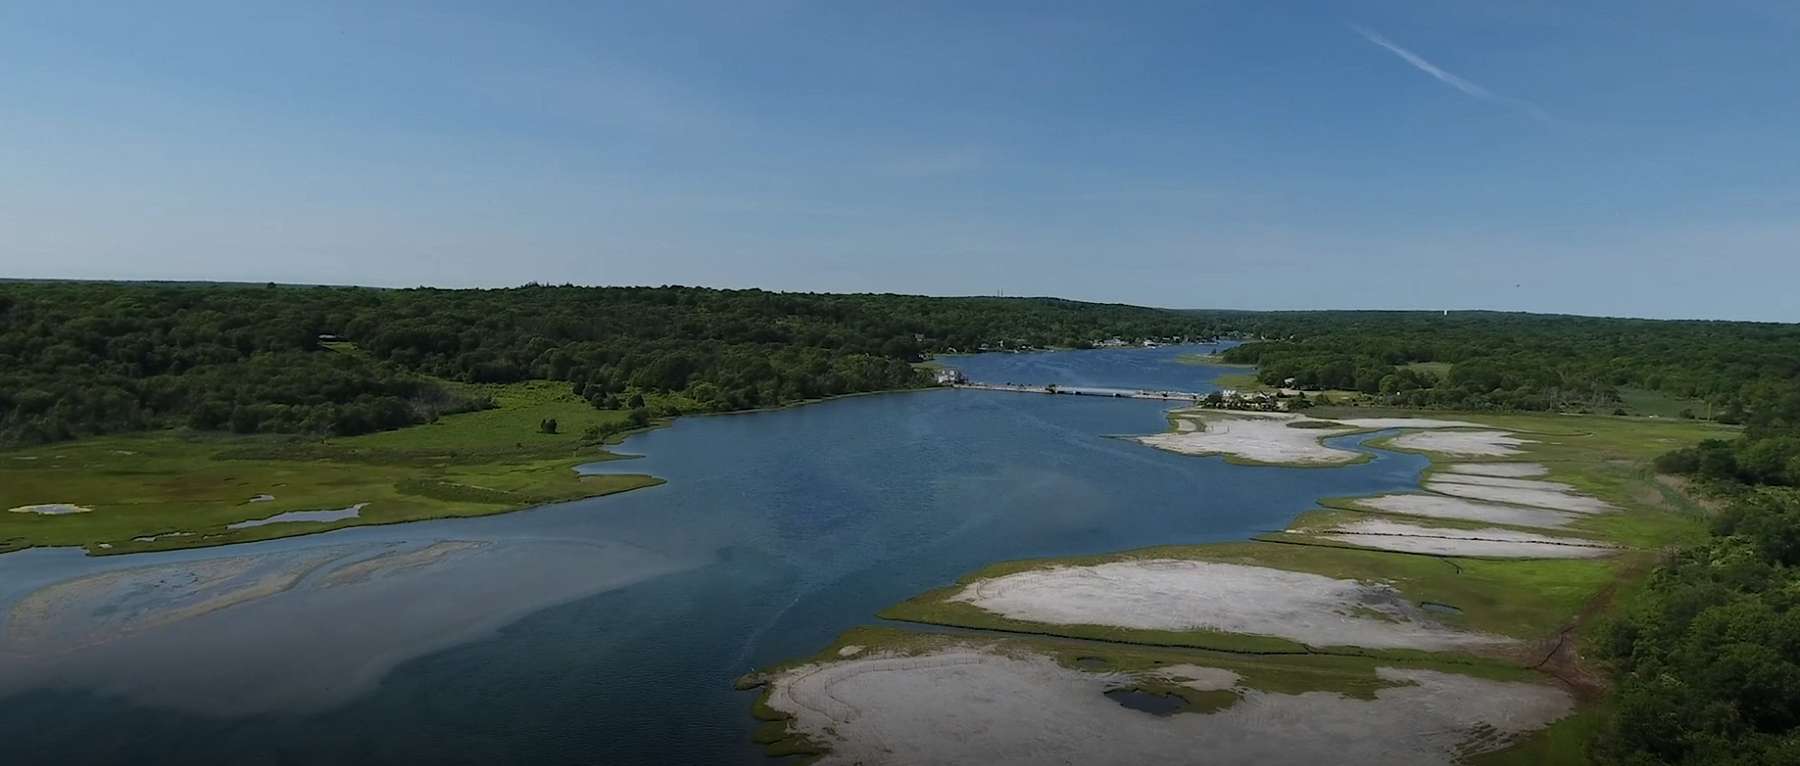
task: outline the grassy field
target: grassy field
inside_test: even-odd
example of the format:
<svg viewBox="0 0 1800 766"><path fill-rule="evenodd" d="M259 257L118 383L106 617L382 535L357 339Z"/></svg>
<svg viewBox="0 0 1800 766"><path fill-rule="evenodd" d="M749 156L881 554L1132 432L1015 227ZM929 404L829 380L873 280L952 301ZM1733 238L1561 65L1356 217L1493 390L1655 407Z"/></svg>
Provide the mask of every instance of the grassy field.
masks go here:
<svg viewBox="0 0 1800 766"><path fill-rule="evenodd" d="M91 512L56 515L0 512L0 550L39 546L84 546L90 553L107 554L213 545L311 533L348 526L500 513L548 503L608 494L662 483L642 473L578 477L575 466L618 457L582 439L587 426L624 421L625 412L595 410L560 383L534 381L508 385L469 387L494 399L495 409L449 416L427 425L354 437L322 440L274 436L231 436L171 431L98 438L0 453L0 508L61 502L91 508ZM233 530L226 525L287 512L343 508L366 503L359 518L335 522L290 522ZM543 433L538 424L553 417L558 422L557 434Z"/></svg>
<svg viewBox="0 0 1800 766"><path fill-rule="evenodd" d="M1527 454L1510 459L1540 463L1550 471L1543 479L1562 482L1617 506L1621 511L1584 518L1565 530L1570 533L1643 549L1693 542L1704 536L1704 510L1677 485L1656 476L1649 464L1657 455L1710 438L1729 439L1737 437L1737 429L1708 422L1652 418L1551 414L1509 414L1450 412L1432 416L1468 420L1512 432L1531 442L1523 447ZM1318 408L1308 413L1318 417L1379 416L1413 414L1417 412L1360 408ZM1445 456L1423 453L1434 461L1426 476L1442 464L1462 461ZM1370 445L1403 452L1384 440L1376 440ZM1328 499L1326 506L1341 505Z"/></svg>
<svg viewBox="0 0 1800 766"><path fill-rule="evenodd" d="M1261 383L1257 378L1254 371L1243 373L1237 373L1221 375L1214 379L1214 385L1222 389L1234 389L1242 391L1251 391L1272 388Z"/></svg>
<svg viewBox="0 0 1800 766"><path fill-rule="evenodd" d="M1404 368L1426 373L1430 374L1440 379L1446 378L1452 365L1445 362L1412 362L1404 365Z"/></svg>
<svg viewBox="0 0 1800 766"><path fill-rule="evenodd" d="M1220 354L1191 352L1177 355L1173 358L1176 363L1196 366L1203 365L1227 367L1238 367L1253 371L1256 365L1226 362Z"/></svg>
<svg viewBox="0 0 1800 766"><path fill-rule="evenodd" d="M1516 433L1532 443L1525 446L1527 454L1519 458L1544 465L1551 472L1543 478L1570 484L1579 490L1617 505L1622 511L1585 518L1568 528L1568 532L1645 549L1694 541L1704 536L1703 509L1675 486L1658 479L1648 464L1659 454L1709 438L1735 439L1737 429L1702 421L1550 414L1444 413L1442 417L1469 420ZM1373 408L1348 408L1328 410L1321 408L1309 414L1347 416L1348 412L1372 417L1387 414ZM1458 462L1443 456L1427 455L1437 463ZM1372 446L1405 451L1378 440Z"/></svg>
<svg viewBox="0 0 1800 766"><path fill-rule="evenodd" d="M1622 408L1632 415L1666 418L1682 418L1684 411L1693 416L1703 416L1709 411L1705 401L1698 399L1685 399L1659 391L1625 388L1619 390Z"/></svg>
<svg viewBox="0 0 1800 766"><path fill-rule="evenodd" d="M1510 413L1431 411L1428 417L1467 420L1518 433L1537 442L1527 447L1529 454L1518 459L1542 463L1553 468L1556 462L1571 468L1614 460L1649 460L1671 449L1708 438L1735 438L1738 429L1703 421L1669 421L1664 419L1546 413ZM1309 416L1322 418L1379 417L1420 417L1420 411L1394 408L1362 407L1320 408L1307 412Z"/></svg>
<svg viewBox="0 0 1800 766"><path fill-rule="evenodd" d="M1214 382L1219 388L1245 390L1256 390L1266 388L1256 377L1256 365L1227 363L1217 354L1195 353L1185 353L1175 356L1174 361L1180 364L1200 366L1211 366L1237 368L1239 372L1225 374L1216 378Z"/></svg>

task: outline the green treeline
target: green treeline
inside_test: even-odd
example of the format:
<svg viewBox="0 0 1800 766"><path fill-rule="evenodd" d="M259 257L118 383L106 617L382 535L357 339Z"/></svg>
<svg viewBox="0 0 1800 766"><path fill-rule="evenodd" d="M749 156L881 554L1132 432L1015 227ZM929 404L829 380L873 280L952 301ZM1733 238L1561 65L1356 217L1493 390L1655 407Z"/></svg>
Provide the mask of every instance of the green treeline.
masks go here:
<svg viewBox="0 0 1800 766"><path fill-rule="evenodd" d="M1620 387L1660 391L1676 397L1705 399L1716 403L1720 421L1742 413L1760 385L1791 385L1800 374L1800 325L1620 319L1482 312L1344 312L1280 312L1253 314L1244 328L1272 341L1244 344L1223 354L1228 362L1260 364L1259 379L1274 386L1292 377L1301 388L1344 389L1380 396L1390 404L1485 409L1553 410L1572 406L1601 407L1617 401ZM1447 373L1423 369L1415 363L1447 365Z"/></svg>
<svg viewBox="0 0 1800 766"><path fill-rule="evenodd" d="M1276 312L1247 315L1237 326L1241 331L1276 340L1247 343L1224 352L1225 361L1259 365L1259 379L1266 384L1359 391L1390 405L1462 409L1567 410L1620 414L1620 389L1641 389L1696 402L1682 415L1747 426L1743 437L1733 441L1710 441L1659 460L1658 470L1746 482L1800 486L1800 324L1615 319L1480 312Z"/></svg>
<svg viewBox="0 0 1800 766"><path fill-rule="evenodd" d="M1800 764L1800 491L1786 488L1742 489L1729 508L1714 519L1711 539L1671 554L1599 635L1599 653L1614 664L1617 710L1594 749L1599 761L1626 764Z"/></svg>
<svg viewBox="0 0 1800 766"><path fill-rule="evenodd" d="M910 364L935 351L1086 345L1105 338L1207 337L1217 330L1208 318L1151 309L1056 300L799 294L688 288L588 288L531 286L497 291L214 285L0 282L0 445L49 442L86 435L177 426L208 430L351 435L427 422L441 414L487 406L448 382L499 383L535 378L562 380L601 409L642 409L650 393L656 415L755 408L838 394L918 386L927 382Z"/></svg>
<svg viewBox="0 0 1800 766"><path fill-rule="evenodd" d="M180 426L209 430L347 435L402 427L487 404L453 383L501 383L533 378L560 380L602 409L648 409L644 416L754 408L841 394L923 385L911 362L946 351L1088 346L1105 339L1267 337L1226 351L1227 361L1258 364L1265 383L1360 391L1393 406L1614 412L1624 387L1701 401L1714 419L1748 426L1743 440L1710 443L1664 459L1663 470L1765 483L1800 484L1800 325L1636 320L1474 312L1182 312L1059 300L777 293L686 288L591 288L532 286L498 291L213 285L0 282L0 444L36 443L102 433Z"/></svg>
<svg viewBox="0 0 1800 766"><path fill-rule="evenodd" d="M1722 417L1745 424L1744 434L1734 441L1707 440L1694 447L1670 452L1657 460L1657 469L1665 473L1690 474L1716 482L1738 481L1751 484L1783 485L1800 487L1800 376L1786 380L1763 380L1745 386Z"/></svg>

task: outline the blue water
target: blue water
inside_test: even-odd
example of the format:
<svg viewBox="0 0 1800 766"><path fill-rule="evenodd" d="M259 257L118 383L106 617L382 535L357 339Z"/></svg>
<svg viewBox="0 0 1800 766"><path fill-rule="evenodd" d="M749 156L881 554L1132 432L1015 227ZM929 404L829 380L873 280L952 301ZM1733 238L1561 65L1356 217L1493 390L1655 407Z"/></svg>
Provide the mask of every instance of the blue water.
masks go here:
<svg viewBox="0 0 1800 766"><path fill-rule="evenodd" d="M1248 467L1155 451L1111 435L1163 431L1165 403L1149 401L934 390L850 398L772 412L691 418L629 440L623 449L646 457L601 468L651 472L670 481L661 487L501 516L370 528L218 549L95 559L62 549L0 555L0 615L45 587L96 574L109 595L42 628L21 622L0 633L0 733L10 763L767 763L750 743L752 694L732 690L735 677L764 665L811 654L849 627L871 623L877 610L997 560L1236 539L1280 527L1319 498L1410 488L1425 462L1417 456L1381 453L1370 463L1331 469ZM996 357L1012 371L1053 370L1067 379L1017 381L1128 387L1205 386L1205 369L1154 361L1181 351L1131 349ZM203 601L189 593L223 557L254 558L245 583L286 568L306 574L280 594L162 623L157 612ZM446 539L482 547L374 577L348 577L347 563L384 551L414 551ZM65 652L18 654L49 639L69 642Z"/></svg>

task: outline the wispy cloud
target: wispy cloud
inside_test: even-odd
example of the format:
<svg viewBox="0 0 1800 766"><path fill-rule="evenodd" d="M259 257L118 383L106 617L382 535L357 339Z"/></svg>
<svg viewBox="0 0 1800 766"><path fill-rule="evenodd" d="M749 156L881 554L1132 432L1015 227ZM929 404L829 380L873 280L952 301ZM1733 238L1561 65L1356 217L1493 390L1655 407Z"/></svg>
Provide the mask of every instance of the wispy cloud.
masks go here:
<svg viewBox="0 0 1800 766"><path fill-rule="evenodd" d="M1531 102L1498 94L1484 87L1445 70L1411 51L1400 46L1378 33L1365 27L1351 24L1350 29L1372 43L1392 53L1413 67L1465 94L1483 100L1519 109L1542 121L1550 122L1555 120L1546 110Z"/></svg>

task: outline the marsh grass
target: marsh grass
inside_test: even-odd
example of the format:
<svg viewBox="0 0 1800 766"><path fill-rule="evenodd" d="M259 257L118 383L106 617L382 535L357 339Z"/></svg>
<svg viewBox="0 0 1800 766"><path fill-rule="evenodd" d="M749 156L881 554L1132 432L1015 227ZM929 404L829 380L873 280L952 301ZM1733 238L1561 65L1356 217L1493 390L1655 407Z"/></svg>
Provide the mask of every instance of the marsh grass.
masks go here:
<svg viewBox="0 0 1800 766"><path fill-rule="evenodd" d="M661 484L661 480L642 474L577 475L576 466L620 458L581 438L588 426L627 422L626 411L597 411L559 382L530 381L511 385L455 386L493 398L494 409L446 416L431 424L349 438L309 439L270 435L240 436L171 431L94 438L0 453L0 504L9 507L45 502L71 502L93 507L94 512L55 517L0 513L0 550L37 546L85 546L91 553L108 554L216 545L310 533L350 526L493 514ZM345 507L367 503L360 518L327 523L301 522L232 530L227 524L286 512ZM555 434L544 434L537 424L552 417L564 426ZM133 539L176 531L194 534L142 542ZM272 494L273 500L251 504L250 497Z"/></svg>

